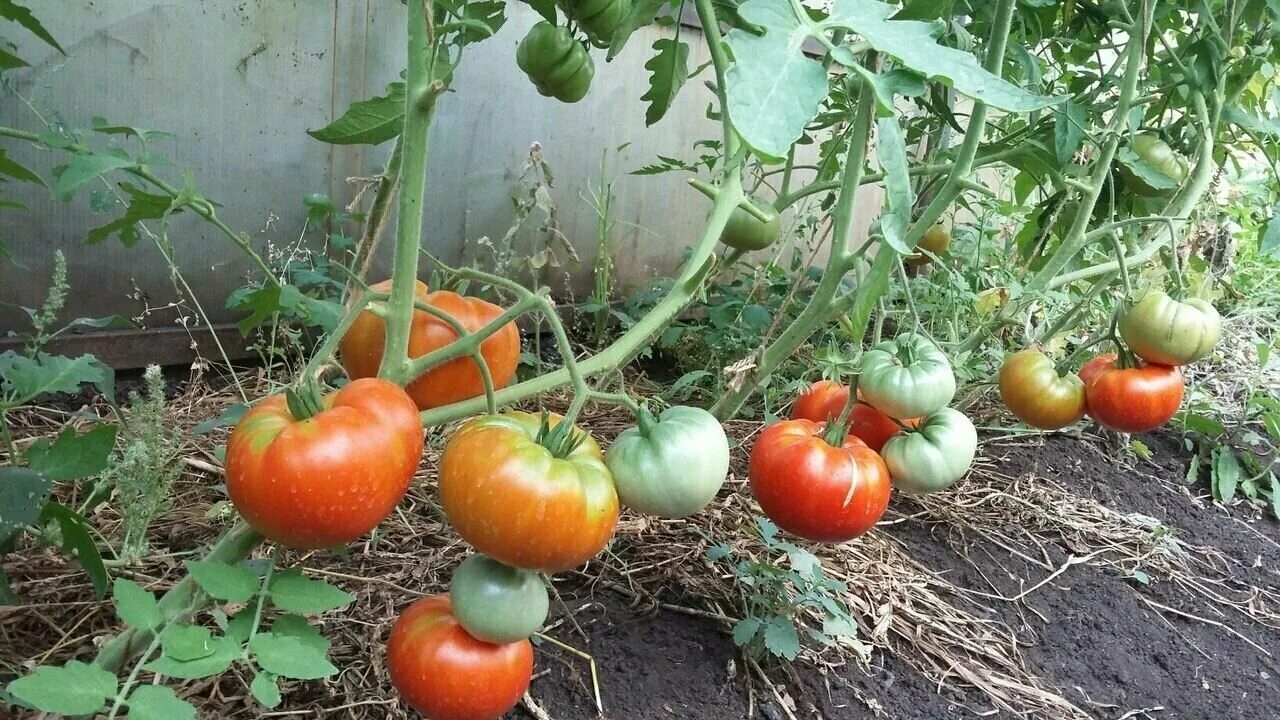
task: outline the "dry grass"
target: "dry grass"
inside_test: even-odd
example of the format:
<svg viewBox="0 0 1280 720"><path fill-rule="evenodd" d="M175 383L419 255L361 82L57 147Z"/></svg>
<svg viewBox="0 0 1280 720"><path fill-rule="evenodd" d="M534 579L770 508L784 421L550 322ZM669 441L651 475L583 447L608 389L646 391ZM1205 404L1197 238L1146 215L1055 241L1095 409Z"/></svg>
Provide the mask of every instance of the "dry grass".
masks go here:
<svg viewBox="0 0 1280 720"><path fill-rule="evenodd" d="M188 683L179 693L200 707L201 716L232 719L291 715L297 717L408 718L396 699L385 672L382 646L397 611L420 595L444 590L451 569L469 551L445 524L432 487L443 431L433 430L417 484L376 535L351 547L349 556L286 554L286 563L301 563L357 596L353 606L320 619L341 674L325 682L287 683L283 707L263 714L248 695L249 677L235 670L221 677ZM893 653L942 686L977 690L993 707L1028 717L1089 717L1025 667L1014 630L982 613L982 602L1022 600L957 587L918 560L887 532L874 531L854 542L815 548L827 572L849 584L847 600L859 623L861 645L805 653L808 661L833 668L866 662L866 648ZM899 514L885 522L925 522L977 534L1054 571L1045 544L1066 548L1078 558L1123 569L1155 568L1200 593L1216 593L1247 615L1269 623L1276 597L1255 589L1253 599L1222 572L1228 562L1210 549L1189 546L1153 532L1149 524L1072 493L1046 477L1006 477L989 461L981 461L968 480L951 492L894 504ZM760 424L734 420L725 429L737 444L730 482L709 509L688 521L668 521L625 514L609 551L560 581L588 592L608 591L630 596L634 603L697 615L726 630L741 612L741 591L731 573L705 559L709 538L730 544L738 556L764 557L765 549L755 535L750 517L759 511L745 486L746 450ZM0 608L0 664L18 672L37 664L92 656L97 646L118 628L110 602L96 602L84 574L58 554L29 547L6 558L6 568L26 605ZM113 568L113 572L161 593L183 576L182 561L193 558L232 521L221 495L215 448L227 438L224 430L190 438L183 454L186 470L175 487L174 506L151 531L156 552L138 566ZM215 390L198 378L169 405L173 424L187 430L238 400L232 391ZM51 408L31 408L15 415L22 443L53 433L73 416ZM580 422L607 442L633 421L622 409L589 405ZM117 538L118 520L106 505L90 519L106 538ZM253 394L266 391L266 379L251 373L241 376ZM568 404L558 395L541 398L551 410Z"/></svg>

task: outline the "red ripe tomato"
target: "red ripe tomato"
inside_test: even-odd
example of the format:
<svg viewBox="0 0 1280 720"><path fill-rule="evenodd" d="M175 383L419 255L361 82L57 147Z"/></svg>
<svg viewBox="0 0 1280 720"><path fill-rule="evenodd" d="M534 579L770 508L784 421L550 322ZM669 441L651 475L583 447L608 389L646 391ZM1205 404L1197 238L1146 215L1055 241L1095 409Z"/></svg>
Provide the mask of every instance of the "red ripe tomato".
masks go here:
<svg viewBox="0 0 1280 720"><path fill-rule="evenodd" d="M791 419L803 419L821 423L827 422L838 417L848 399L848 388L832 381L823 380L814 383L796 399L792 412ZM852 411L849 420L848 432L862 440L874 451L878 453L886 442L902 429L889 417L862 401L862 396L859 392L859 402ZM915 427L919 419L903 420L906 425Z"/></svg>
<svg viewBox="0 0 1280 720"><path fill-rule="evenodd" d="M1146 432L1164 424L1178 411L1183 395L1183 379L1177 367L1145 363L1133 368L1119 368L1114 360L1089 368L1099 359L1095 359L1081 372L1082 378L1089 369L1089 378L1085 380L1085 391L1088 414L1100 424L1113 430L1134 433Z"/></svg>
<svg viewBox="0 0 1280 720"><path fill-rule="evenodd" d="M415 379L405 389L421 411L483 395L484 386L473 357L458 357L435 367ZM362 311L340 342L341 360L350 378L376 377L385 345L385 321L372 313ZM429 292L425 283L416 280L415 296L417 300L445 311L470 332L478 331L502 314L503 309L485 301L446 291ZM496 388L502 388L515 376L520 350L519 331L511 321L481 343L481 350ZM407 356L415 358L446 346L459 337L454 329L442 320L424 311L414 310ZM371 286L374 291L389 292L392 284L390 280Z"/></svg>
<svg viewBox="0 0 1280 720"><path fill-rule="evenodd" d="M1083 383L1087 386L1092 378L1105 368L1114 362L1118 356L1114 353L1105 353L1097 356L1085 363L1077 374Z"/></svg>
<svg viewBox="0 0 1280 720"><path fill-rule="evenodd" d="M449 595L434 595L419 600L404 611L393 627L387 646L387 661L392 683L408 704L431 720L495 720L514 707L527 690L534 666L532 646L527 639L505 644L491 644L472 637L453 617Z"/></svg>
<svg viewBox="0 0 1280 720"><path fill-rule="evenodd" d="M787 420L769 426L761 433L752 450L748 473L752 490L766 515L780 527L800 537L819 542L841 542L857 537L875 525L887 507L890 491L889 471L881 457L856 436L848 435L839 448L829 445L822 437L823 425L807 420Z"/></svg>
<svg viewBox="0 0 1280 720"><path fill-rule="evenodd" d="M450 438L440 459L439 490L442 508L460 536L480 552L508 566L554 573L578 566L599 552L612 535L620 510L615 484L596 441L576 427L572 430L583 441L564 458L557 458L537 441L542 418L527 412L509 412L498 415L480 416L466 423ZM562 417L551 414L551 426L558 425Z"/></svg>
<svg viewBox="0 0 1280 720"><path fill-rule="evenodd" d="M297 420L290 411L283 393L265 399L253 407L238 424L226 447L226 483L232 503L254 529L272 540L295 548L310 549L341 546L370 531L388 514L405 493L423 454L424 441L417 408L403 390L388 381L371 378L354 381L323 399L325 409L307 420Z"/></svg>

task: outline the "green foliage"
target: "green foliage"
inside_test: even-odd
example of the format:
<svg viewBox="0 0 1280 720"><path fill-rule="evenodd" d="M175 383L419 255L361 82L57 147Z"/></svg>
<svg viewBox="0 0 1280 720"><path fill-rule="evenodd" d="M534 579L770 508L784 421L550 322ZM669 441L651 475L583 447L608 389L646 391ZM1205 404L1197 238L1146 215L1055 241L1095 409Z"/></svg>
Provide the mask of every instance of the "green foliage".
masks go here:
<svg viewBox="0 0 1280 720"><path fill-rule="evenodd" d="M653 125L666 115L688 76L687 64L689 53L689 46L685 43L662 37L653 43L655 54L644 66L650 73L650 88L640 99L648 104L645 116L646 125Z"/></svg>
<svg viewBox="0 0 1280 720"><path fill-rule="evenodd" d="M388 85L386 95L353 103L342 116L320 129L307 131L312 137L323 142L342 145L353 144L377 145L399 136L403 128L405 108L405 86L403 82L395 82Z"/></svg>
<svg viewBox="0 0 1280 720"><path fill-rule="evenodd" d="M844 583L826 576L819 559L808 551L778 538L778 528L766 518L756 516L755 521L764 550L760 557L734 558L732 549L725 545L717 545L707 550L710 561L727 564L740 585L744 597L745 615L734 627L732 636L735 644L757 657L766 652L784 660L795 660L805 641L814 642L822 649L840 644L866 650L857 638L857 625L842 597L849 591Z"/></svg>

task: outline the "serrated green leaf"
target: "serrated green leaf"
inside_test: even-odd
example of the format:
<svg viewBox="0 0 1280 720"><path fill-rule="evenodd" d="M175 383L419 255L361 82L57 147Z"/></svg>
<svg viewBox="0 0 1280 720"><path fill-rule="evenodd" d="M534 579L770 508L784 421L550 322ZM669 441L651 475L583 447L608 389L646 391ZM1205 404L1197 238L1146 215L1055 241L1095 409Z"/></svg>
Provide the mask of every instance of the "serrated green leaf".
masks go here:
<svg viewBox="0 0 1280 720"><path fill-rule="evenodd" d="M167 195L148 193L126 182L120 184L121 189L129 196L127 207L123 215L103 225L91 229L84 242L89 245L97 244L107 239L114 234L118 235L124 247L132 247L138 243L141 238L139 234L137 224L142 221L163 219L167 214L171 215L181 213L183 208L175 206L175 201Z"/></svg>
<svg viewBox="0 0 1280 720"><path fill-rule="evenodd" d="M767 650L776 656L789 660L794 660L800 652L799 636L793 623L788 617L775 617L764 627L764 643Z"/></svg>
<svg viewBox="0 0 1280 720"><path fill-rule="evenodd" d="M1055 152L1059 163L1064 165L1071 161L1080 147L1084 137L1084 126L1087 119L1084 107L1069 100L1055 109L1055 123L1054 130Z"/></svg>
<svg viewBox="0 0 1280 720"><path fill-rule="evenodd" d="M857 637L857 625L848 616L828 616L823 618L823 633L833 637Z"/></svg>
<svg viewBox="0 0 1280 720"><path fill-rule="evenodd" d="M67 715L87 715L103 709L108 699L114 697L117 691L117 678L107 670L78 661L72 661L61 667L45 666L37 668L33 674L15 680L8 685L7 690L16 697L42 711Z"/></svg>
<svg viewBox="0 0 1280 720"><path fill-rule="evenodd" d="M195 582L207 593L214 598L230 602L246 602L257 594L260 584L258 577L249 569L241 565L233 565L210 561L188 561L186 566Z"/></svg>
<svg viewBox="0 0 1280 720"><path fill-rule="evenodd" d="M275 618L271 627L271 633L278 636L294 637L304 644L309 646L322 654L327 653L330 647L330 641L322 635L318 628L312 626L302 615L286 614Z"/></svg>
<svg viewBox="0 0 1280 720"><path fill-rule="evenodd" d="M688 76L687 62L689 53L689 46L685 43L666 38L660 38L654 42L652 48L656 53L644 66L650 73L650 82L648 90L640 99L648 104L645 116L646 126L651 126L660 120L667 113Z"/></svg>
<svg viewBox="0 0 1280 720"><path fill-rule="evenodd" d="M233 662L241 658L242 654L241 644L223 636L213 636L209 641L212 652L207 656L189 661L181 661L165 656L146 664L143 668L155 673L181 679L199 679L221 674L229 668Z"/></svg>
<svg viewBox="0 0 1280 720"><path fill-rule="evenodd" d="M240 312L249 312L249 315L236 324L242 334L247 336L253 329L270 318L276 313L296 311L305 301L305 296L297 287L287 284L279 286L271 285L229 296L226 305L228 309Z"/></svg>
<svg viewBox="0 0 1280 720"><path fill-rule="evenodd" d="M275 575L272 579L270 587L270 597L272 604L283 611L305 615L321 613L346 606L354 600L354 596L339 589L324 581L307 578L297 568Z"/></svg>
<svg viewBox="0 0 1280 720"><path fill-rule="evenodd" d="M739 621L734 625L732 636L735 645L739 647L744 647L754 639L762 624L761 621L755 618L749 617Z"/></svg>
<svg viewBox="0 0 1280 720"><path fill-rule="evenodd" d="M877 156L885 175L884 185L886 200L886 212L882 215L880 227L887 244L900 254L909 254L911 250L906 243L906 236L915 200L911 185L905 144L897 118L893 116L882 116L877 119Z"/></svg>
<svg viewBox="0 0 1280 720"><path fill-rule="evenodd" d="M91 129L96 132L111 135L122 135L134 137L141 141L147 142L156 139L174 138L171 133L165 131L134 127L125 125L111 123L104 118L95 116L91 123Z"/></svg>
<svg viewBox="0 0 1280 720"><path fill-rule="evenodd" d="M47 44L65 55L65 51L32 13L29 9L10 0L0 0L0 17L17 23L26 29Z"/></svg>
<svg viewBox="0 0 1280 720"><path fill-rule="evenodd" d="M259 633L249 642L249 649L258 664L264 669L279 676L302 680L312 680L330 676L337 673L338 669L327 660L323 652L318 652L314 646L292 636L279 636L272 633Z"/></svg>
<svg viewBox="0 0 1280 720"><path fill-rule="evenodd" d="M53 392L77 393L81 383L93 383L114 401L114 372L94 356L86 354L74 359L40 352L34 359L11 350L0 355L0 384L11 397L14 404L22 404L41 394Z"/></svg>
<svg viewBox="0 0 1280 720"><path fill-rule="evenodd" d="M7 539L10 535L35 522L46 502L52 487L52 480L41 473L27 468L9 466L0 468L0 541Z"/></svg>
<svg viewBox="0 0 1280 720"><path fill-rule="evenodd" d="M89 576L95 590L95 595L100 599L106 596L108 579L107 571L95 542L89 532L87 520L76 512L55 502L47 502L41 513L41 521L46 522L52 521L57 522L62 535L61 546L63 551L73 555Z"/></svg>
<svg viewBox="0 0 1280 720"><path fill-rule="evenodd" d="M557 10L555 0L527 0L529 5L543 18L553 25L557 24Z"/></svg>
<svg viewBox="0 0 1280 720"><path fill-rule="evenodd" d="M137 168L140 163L119 148L107 148L102 150L78 154L72 157L57 179L54 188L54 194L63 199L69 198L84 185L105 173L117 170Z"/></svg>
<svg viewBox="0 0 1280 720"><path fill-rule="evenodd" d="M263 706L269 709L277 707L281 701L281 695L276 676L268 672L262 672L255 675L250 686L251 692L256 700Z"/></svg>
<svg viewBox="0 0 1280 720"><path fill-rule="evenodd" d="M634 32L653 23L657 15L666 4L668 0L634 0L629 13L619 24L615 30L605 60L610 61L621 52ZM541 0L551 7L551 17L547 17L548 21L555 25L554 8L554 3L549 0Z"/></svg>
<svg viewBox="0 0 1280 720"><path fill-rule="evenodd" d="M62 482L80 479L96 475L106 468L115 444L118 427L111 422L97 426L83 434L77 434L74 428L68 426L53 440L43 439L30 447L26 455L29 467L42 473L53 480Z"/></svg>
<svg viewBox="0 0 1280 720"><path fill-rule="evenodd" d="M117 578L114 583L113 592L113 599L117 614L128 626L142 630L154 630L164 623L164 616L154 596L133 581L123 578Z"/></svg>
<svg viewBox="0 0 1280 720"><path fill-rule="evenodd" d="M1027 112L1055 104L1062 99L1035 95L984 70L972 54L938 44L935 35L936 23L911 20L888 20L897 11L897 7L873 0L833 0L831 14L821 25L822 31L834 28L846 28L861 36L876 50L891 55L904 65L932 80L944 80L959 92L996 108L1014 112Z"/></svg>
<svg viewBox="0 0 1280 720"><path fill-rule="evenodd" d="M353 103L341 117L320 129L307 131L310 136L323 142L342 145L357 144L377 145L397 137L403 129L406 97L405 85L402 81L389 84L386 95Z"/></svg>
<svg viewBox="0 0 1280 720"><path fill-rule="evenodd" d="M196 720L196 710L191 704L179 698L172 688L158 685L143 685L136 688L128 699L128 720Z"/></svg>
<svg viewBox="0 0 1280 720"><path fill-rule="evenodd" d="M4 149L0 149L0 176L6 176L24 182L37 184L44 186L44 181L34 172L17 162L8 157Z"/></svg>
<svg viewBox="0 0 1280 720"><path fill-rule="evenodd" d="M737 8L741 19L765 29L760 36L741 29L730 30L726 39L735 61L726 73L727 110L734 127L751 148L768 157L784 157L790 148L803 134L805 127L815 116L828 91L827 72L818 61L805 55L802 49L804 41L810 34L810 26L802 26L789 5L768 0L748 0Z"/></svg>
<svg viewBox="0 0 1280 720"><path fill-rule="evenodd" d="M175 625L167 629L161 638L163 655L177 661L187 662L208 657L214 653L211 630L203 627L190 625Z"/></svg>

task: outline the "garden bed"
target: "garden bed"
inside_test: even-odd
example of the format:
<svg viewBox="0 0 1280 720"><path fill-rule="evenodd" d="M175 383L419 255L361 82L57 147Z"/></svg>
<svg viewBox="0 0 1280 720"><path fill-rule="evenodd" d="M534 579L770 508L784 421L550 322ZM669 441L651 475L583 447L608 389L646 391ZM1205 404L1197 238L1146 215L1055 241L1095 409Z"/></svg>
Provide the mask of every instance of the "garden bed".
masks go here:
<svg viewBox="0 0 1280 720"><path fill-rule="evenodd" d="M1092 434L987 437L971 477L951 491L922 498L896 496L879 530L847 545L815 549L830 572L846 574L861 639L873 647L865 665L850 648L809 649L792 665L746 660L728 634L740 612L734 577L705 553L713 543L727 542L737 553L760 554L745 482L746 451L760 423L736 421L725 424L735 447L733 475L713 507L686 522L625 515L610 550L580 570L556 578L559 594L540 645L530 699L512 717L590 718L599 716L588 658L594 658L603 715L616 718L908 718L1027 714L1042 717L1265 717L1280 699L1280 661L1268 653L1280 645L1280 530L1274 520L1214 506L1201 484L1186 485L1187 456L1177 435L1148 436L1152 461L1110 456L1107 444ZM205 717L404 717L406 712L390 686L381 649L396 614L418 596L445 589L450 569L469 551L443 523L432 483L443 433L433 431L417 485L379 532L343 557L324 552L284 557L356 595L354 604L321 619L339 675L325 682L287 683L282 705L266 715L248 696L248 679L233 672L179 689ZM7 568L25 605L0 609L1 660L10 668L90 657L101 640L119 629L109 601L95 602L88 581L75 565L50 551L13 554ZM229 524L215 449L226 437L218 429L188 443L172 510L151 531L152 552L141 565L111 568L156 593L174 584L188 559ZM170 402L173 425L189 430L236 400L235 395L198 379L183 383ZM67 398L16 417L27 439L54 432L85 399ZM623 410L589 405L581 422L606 442L632 421ZM106 536L116 531L106 509L93 520ZM543 398L554 409L564 397Z"/></svg>

